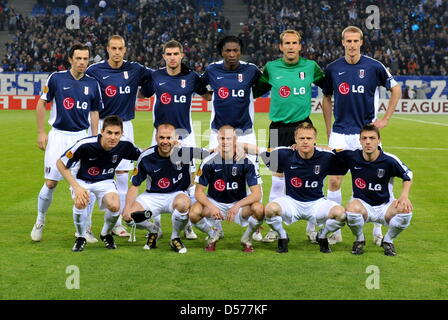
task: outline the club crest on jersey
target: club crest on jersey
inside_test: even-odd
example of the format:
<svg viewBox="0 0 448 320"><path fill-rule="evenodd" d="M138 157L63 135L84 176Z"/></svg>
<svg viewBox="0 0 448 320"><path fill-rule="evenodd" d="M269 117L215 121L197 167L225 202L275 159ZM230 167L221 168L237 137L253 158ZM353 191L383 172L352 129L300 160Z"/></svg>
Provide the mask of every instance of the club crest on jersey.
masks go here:
<svg viewBox="0 0 448 320"><path fill-rule="evenodd" d="M72 159L73 157L73 153L70 151L69 150L66 154L66 156L68 159Z"/></svg>
<svg viewBox="0 0 448 320"><path fill-rule="evenodd" d="M176 167L177 170L181 170L182 169L182 165L180 161L178 161L175 163Z"/></svg>
<svg viewBox="0 0 448 320"><path fill-rule="evenodd" d="M89 94L89 87L85 86L84 89L84 94L87 95Z"/></svg>
<svg viewBox="0 0 448 320"><path fill-rule="evenodd" d="M385 173L385 169L379 169L378 168L377 173L378 178L380 178L384 177Z"/></svg>
<svg viewBox="0 0 448 320"><path fill-rule="evenodd" d="M232 176L236 176L238 172L237 168L238 169L239 168L235 167L232 167Z"/></svg>
<svg viewBox="0 0 448 320"><path fill-rule="evenodd" d="M238 76L238 82L242 83L243 81L243 74L239 73Z"/></svg>
<svg viewBox="0 0 448 320"><path fill-rule="evenodd" d="M112 158L112 163L116 163L118 159L118 155L113 155Z"/></svg>
<svg viewBox="0 0 448 320"><path fill-rule="evenodd" d="M129 79L128 71L124 71L123 74L123 75L125 79Z"/></svg>
<svg viewBox="0 0 448 320"><path fill-rule="evenodd" d="M365 70L364 69L360 69L359 72L359 78L362 79L365 77Z"/></svg>
<svg viewBox="0 0 448 320"><path fill-rule="evenodd" d="M183 79L181 81L181 88L185 88L186 86L186 81L187 80Z"/></svg>
<svg viewBox="0 0 448 320"><path fill-rule="evenodd" d="M299 75L300 79L303 80L304 80L306 76L305 73L306 72L300 72Z"/></svg>
<svg viewBox="0 0 448 320"><path fill-rule="evenodd" d="M317 176L320 172L320 165L315 165L314 168L314 172Z"/></svg>

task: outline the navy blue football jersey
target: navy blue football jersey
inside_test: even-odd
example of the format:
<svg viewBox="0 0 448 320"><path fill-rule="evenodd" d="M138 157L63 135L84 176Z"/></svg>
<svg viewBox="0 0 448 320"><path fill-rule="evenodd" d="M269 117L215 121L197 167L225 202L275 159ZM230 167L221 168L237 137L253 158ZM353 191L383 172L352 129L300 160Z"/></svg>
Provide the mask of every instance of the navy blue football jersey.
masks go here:
<svg viewBox="0 0 448 320"><path fill-rule="evenodd" d="M374 161L369 162L364 159L362 154L362 150L344 150L336 152L336 156L343 160L351 171L352 181L353 197L361 199L373 206L381 205L388 202L394 198L393 191L393 177L399 177L405 181L410 181L412 178L412 171L394 155L386 153L381 150L379 157Z"/></svg>
<svg viewBox="0 0 448 320"><path fill-rule="evenodd" d="M69 70L50 74L44 87L41 95L41 99L52 102L51 111L48 123L57 129L67 131L79 131L87 129L90 126L89 121L89 112L94 111L101 111L103 107L101 95L98 83L95 79L86 75L77 81L71 74Z"/></svg>
<svg viewBox="0 0 448 320"><path fill-rule="evenodd" d="M245 131L253 128L254 114L254 101L252 87L258 80L261 76L261 71L253 64L241 61L236 70L229 70L225 69L223 61L219 61L209 65L202 76L203 81L210 86L214 92L212 98L213 109L211 123L211 128L217 130L224 125L230 125L237 129Z"/></svg>
<svg viewBox="0 0 448 320"><path fill-rule="evenodd" d="M104 119L107 115L116 115L121 117L123 121L128 121L135 118L135 107L138 87L151 80L151 76L152 70L136 62L129 62L125 60L120 68L112 68L106 60L90 65L87 69L86 73L95 78L99 82L102 93L104 105L104 109L99 111L100 119Z"/></svg>
<svg viewBox="0 0 448 320"><path fill-rule="evenodd" d="M346 134L358 134L363 126L376 120L379 106L379 87L382 86L389 89L398 84L383 64L376 60L362 54L360 60L355 64L350 64L342 57L329 64L325 71L323 91L325 95L334 95L334 114L335 120L333 124L333 131L337 133Z"/></svg>
<svg viewBox="0 0 448 320"><path fill-rule="evenodd" d="M187 147L177 148L174 149L171 157L163 157L158 154L158 146L153 146L142 152L137 162L137 167L134 171L131 183L135 186L140 186L142 182L146 180L147 187L146 191L150 193L168 193L187 190L191 183L190 174L190 163L193 158L203 159L209 154L205 149Z"/></svg>
<svg viewBox="0 0 448 320"><path fill-rule="evenodd" d="M234 160L230 162L223 159L220 153L213 153L203 161L196 178L196 182L204 186L208 186L208 196L216 201L224 203L231 203L239 201L247 196L246 186L253 186L263 183L254 163L247 157L242 161L238 161Z"/></svg>
<svg viewBox="0 0 448 320"><path fill-rule="evenodd" d="M337 158L333 152L325 150L319 148L315 148L313 156L309 159L303 159L296 150L286 147L280 147L270 151L263 152L261 156L266 165L274 172L284 173L285 177L286 194L296 200L304 202L314 201L324 197L323 191L324 181L327 175L343 175L347 172L347 168L344 163Z"/></svg>
<svg viewBox="0 0 448 320"><path fill-rule="evenodd" d="M97 136L93 136L82 139L78 141L61 156L61 159L67 168L72 167L76 162L80 162L80 167L76 176L79 179L90 182L96 182L114 178L116 168L122 159L133 160L137 160L141 153L140 149L125 137L122 137L117 146L107 152L101 145L101 133Z"/></svg>
<svg viewBox="0 0 448 320"><path fill-rule="evenodd" d="M150 97L154 92L156 95L153 110L154 128L163 123L170 123L174 125L176 129L185 129L190 134L192 130L191 105L192 96L195 93L202 95L208 91L196 72L192 71L185 66L180 74L173 76L169 75L165 68L154 71L152 75L152 81L148 82L141 88L141 93L146 97Z"/></svg>

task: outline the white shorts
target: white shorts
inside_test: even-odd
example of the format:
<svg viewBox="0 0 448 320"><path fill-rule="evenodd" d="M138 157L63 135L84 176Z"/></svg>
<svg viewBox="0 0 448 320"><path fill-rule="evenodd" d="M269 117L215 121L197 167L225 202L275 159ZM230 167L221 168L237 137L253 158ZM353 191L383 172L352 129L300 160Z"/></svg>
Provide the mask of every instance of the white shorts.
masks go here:
<svg viewBox="0 0 448 320"><path fill-rule="evenodd" d="M386 203L376 206L372 206L367 203L361 199L357 198L352 198L361 202L362 204L365 208L367 212L368 216L366 223L369 222L377 223L388 226L388 224L385 219L385 214L386 216L387 211L395 199L393 199Z"/></svg>
<svg viewBox="0 0 448 320"><path fill-rule="evenodd" d="M289 225L294 223L300 220L306 220L312 223L317 225L324 224L328 217L329 212L331 208L339 204L333 201L323 198L314 201L306 202L298 201L287 195L274 199L273 201L279 204L282 210L282 219L285 224Z"/></svg>
<svg viewBox="0 0 448 320"><path fill-rule="evenodd" d="M85 189L87 189L90 193L94 193L98 203L99 208L102 210L106 209L106 204L102 202L104 196L109 193L114 193L119 194L114 180L110 179L92 183L84 181L85 180L76 179L79 185ZM70 187L71 192L73 200L75 195L72 187Z"/></svg>
<svg viewBox="0 0 448 320"><path fill-rule="evenodd" d="M134 134L133 125L131 121L123 121L123 136L127 137L131 142L134 142ZM122 159L118 166L117 165L116 171L132 171L134 168L133 162L132 160ZM102 133L101 132L103 125L104 119L99 119L98 129L98 133ZM92 127L89 127L88 132L89 135L92 135L91 128Z"/></svg>
<svg viewBox="0 0 448 320"><path fill-rule="evenodd" d="M216 201L213 199L209 197L207 197L209 201L213 203L220 211L220 212L224 219L226 219L228 210L237 202L229 203L224 203ZM233 223L234 222L244 227L248 226L249 222L248 221L249 215L245 220L242 216L242 212L243 208L240 208L238 212L234 217Z"/></svg>
<svg viewBox="0 0 448 320"><path fill-rule="evenodd" d="M329 147L333 148L334 149L339 149L352 150L361 149L362 147L359 140L360 136L359 134L344 134L336 133L332 131L329 138L329 144L328 142Z"/></svg>
<svg viewBox="0 0 448 320"><path fill-rule="evenodd" d="M87 134L86 130L79 131L75 132L59 130L53 127L48 134L48 141L45 152L44 163L44 178L49 180L60 181L64 179L58 170L56 166L56 161L71 147L79 140L85 138Z"/></svg>
<svg viewBox="0 0 448 320"><path fill-rule="evenodd" d="M145 210L150 210L152 213L152 217L158 216L162 213L173 213L173 205L174 199L180 194L185 194L188 198L188 193L184 191L176 191L178 192L166 193L153 193L145 192L139 195L136 200Z"/></svg>
<svg viewBox="0 0 448 320"><path fill-rule="evenodd" d="M237 141L237 142L242 143L248 143L253 145L257 145L257 140L254 132L244 135L238 136ZM217 147L218 145L218 132L215 130L211 130L209 140L209 149L213 149ZM256 169L259 170L259 163L257 159L257 156L253 155L247 155L250 160L256 165Z"/></svg>

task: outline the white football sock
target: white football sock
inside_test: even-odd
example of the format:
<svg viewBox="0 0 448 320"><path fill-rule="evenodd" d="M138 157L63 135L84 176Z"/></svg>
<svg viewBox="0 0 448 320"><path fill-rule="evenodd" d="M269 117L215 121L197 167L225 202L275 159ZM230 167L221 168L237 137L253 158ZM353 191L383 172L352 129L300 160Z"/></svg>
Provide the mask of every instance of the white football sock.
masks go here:
<svg viewBox="0 0 448 320"><path fill-rule="evenodd" d="M186 226L188 222L188 211L184 213L179 212L176 208L174 210L172 214L172 229L171 240L175 239L176 238L180 238L180 233Z"/></svg>
<svg viewBox="0 0 448 320"><path fill-rule="evenodd" d="M193 223L197 228L211 237L213 237L215 231L213 230L212 225L208 222L211 220L204 218L203 218L196 223Z"/></svg>
<svg viewBox="0 0 448 320"><path fill-rule="evenodd" d="M252 216L251 215L248 219L249 224L243 235L243 238L250 239L250 238L255 231L263 222L264 221L259 221Z"/></svg>
<svg viewBox="0 0 448 320"><path fill-rule="evenodd" d="M90 192L89 197L90 197L89 204L88 204L86 209L87 209L88 216L86 228L88 229L86 230L90 230L92 225L92 215L96 201L96 197L94 193L92 192Z"/></svg>
<svg viewBox="0 0 448 320"><path fill-rule="evenodd" d="M342 196L341 189L337 189L339 190L333 191L327 190L327 199L335 202L341 205L342 203Z"/></svg>
<svg viewBox="0 0 448 320"><path fill-rule="evenodd" d="M373 234L375 236L382 236L382 225L377 223L374 223Z"/></svg>
<svg viewBox="0 0 448 320"><path fill-rule="evenodd" d="M334 219L327 219L324 228L320 231L319 236L319 238L327 238L328 233L332 232L336 233L336 231L343 227L345 223Z"/></svg>
<svg viewBox="0 0 448 320"><path fill-rule="evenodd" d="M278 236L282 239L286 239L287 238L287 234L282 224L282 219L280 216L276 216L276 217L266 219L266 223L275 231L280 235Z"/></svg>
<svg viewBox="0 0 448 320"><path fill-rule="evenodd" d="M120 214L123 210L125 205L127 190L128 192L128 182L129 176L127 172L126 173L116 174L116 184L120 200ZM115 226L121 226L121 219L118 219Z"/></svg>
<svg viewBox="0 0 448 320"><path fill-rule="evenodd" d="M74 224L79 237L86 237L86 233L87 229L86 228L86 223L88 215L86 209L77 209L74 205L73 208L73 214Z"/></svg>
<svg viewBox="0 0 448 320"><path fill-rule="evenodd" d="M285 195L285 181L284 177L272 176L272 183L269 198L269 202L271 202L275 199L281 197Z"/></svg>
<svg viewBox="0 0 448 320"><path fill-rule="evenodd" d="M45 219L46 213L52 202L53 195L55 188L51 189L50 190L47 186L45 182L39 193L38 198L38 213L36 221L36 224L45 224Z"/></svg>
<svg viewBox="0 0 448 320"><path fill-rule="evenodd" d="M383 240L384 242L393 243L393 240L405 229L410 225L410 222L412 218L412 213L408 213L406 214L396 214L389 222L389 228Z"/></svg>
<svg viewBox="0 0 448 320"><path fill-rule="evenodd" d="M119 211L117 212L113 212L108 209L105 210L104 219L104 224L101 233L102 236L106 236L107 234L111 234L111 232L117 221L120 215Z"/></svg>
<svg viewBox="0 0 448 320"><path fill-rule="evenodd" d="M355 237L356 237L356 241L365 241L365 238L363 232L363 227L365 222L363 217L362 214L350 212L346 212L347 219L347 223Z"/></svg>

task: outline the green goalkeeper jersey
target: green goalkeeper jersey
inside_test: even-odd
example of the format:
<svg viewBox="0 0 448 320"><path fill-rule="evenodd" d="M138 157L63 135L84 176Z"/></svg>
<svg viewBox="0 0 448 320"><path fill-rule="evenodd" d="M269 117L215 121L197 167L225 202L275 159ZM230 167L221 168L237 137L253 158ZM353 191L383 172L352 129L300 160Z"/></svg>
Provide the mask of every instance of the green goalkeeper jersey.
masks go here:
<svg viewBox="0 0 448 320"><path fill-rule="evenodd" d="M257 97L271 90L271 96L269 116L271 121L277 122L290 123L301 121L309 117L311 110L311 98L312 90L311 88L312 82L320 87L324 76L324 73L315 61L300 57L296 64L286 64L282 58L266 63L262 76L254 88L254 96Z"/></svg>

